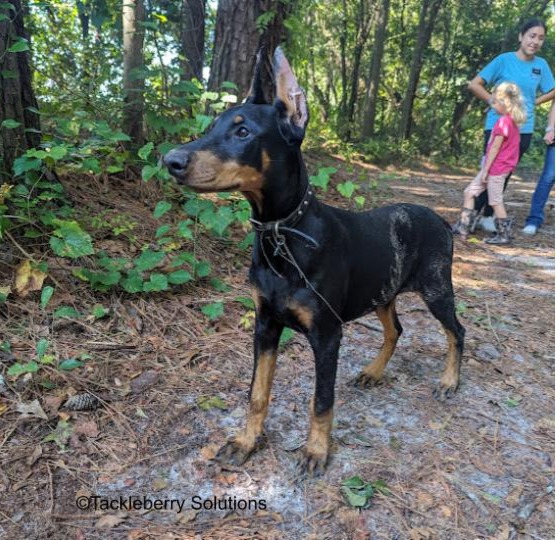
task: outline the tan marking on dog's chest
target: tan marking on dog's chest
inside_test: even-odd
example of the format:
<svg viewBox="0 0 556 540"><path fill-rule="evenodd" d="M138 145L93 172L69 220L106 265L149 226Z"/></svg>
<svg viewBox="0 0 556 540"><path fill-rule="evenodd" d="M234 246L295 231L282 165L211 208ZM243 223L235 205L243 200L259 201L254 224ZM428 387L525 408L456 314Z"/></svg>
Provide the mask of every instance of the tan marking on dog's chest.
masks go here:
<svg viewBox="0 0 556 540"><path fill-rule="evenodd" d="M293 315L296 319L304 328L308 330L312 328L314 317L314 313L308 307L301 304L294 300L290 300L287 304L287 308Z"/></svg>

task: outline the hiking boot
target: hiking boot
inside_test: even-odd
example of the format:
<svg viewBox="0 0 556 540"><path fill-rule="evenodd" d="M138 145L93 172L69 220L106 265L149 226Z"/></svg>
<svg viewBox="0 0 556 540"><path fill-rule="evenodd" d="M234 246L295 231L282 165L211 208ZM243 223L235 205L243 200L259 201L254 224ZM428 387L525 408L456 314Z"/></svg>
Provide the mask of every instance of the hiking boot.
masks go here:
<svg viewBox="0 0 556 540"><path fill-rule="evenodd" d="M458 234L465 238L468 236L471 231L471 226L476 219L477 212L475 210L467 208L462 208L461 216L457 223L452 226L452 231L454 234Z"/></svg>
<svg viewBox="0 0 556 540"><path fill-rule="evenodd" d="M485 239L485 242L489 244L502 245L507 245L511 243L512 237L512 230L513 218L495 218L494 220L496 227L496 234L491 237L492 238Z"/></svg>

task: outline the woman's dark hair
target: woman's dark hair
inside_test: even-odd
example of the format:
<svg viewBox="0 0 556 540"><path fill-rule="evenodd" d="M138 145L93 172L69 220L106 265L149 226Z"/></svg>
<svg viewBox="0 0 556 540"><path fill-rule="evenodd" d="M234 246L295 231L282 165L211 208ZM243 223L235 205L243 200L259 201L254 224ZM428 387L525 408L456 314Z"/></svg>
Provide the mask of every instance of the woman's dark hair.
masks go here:
<svg viewBox="0 0 556 540"><path fill-rule="evenodd" d="M520 29L520 34L522 35L526 33L531 28L540 26L544 29L545 33L547 32L547 28L545 22L542 20L538 18L533 18L526 20L522 25Z"/></svg>

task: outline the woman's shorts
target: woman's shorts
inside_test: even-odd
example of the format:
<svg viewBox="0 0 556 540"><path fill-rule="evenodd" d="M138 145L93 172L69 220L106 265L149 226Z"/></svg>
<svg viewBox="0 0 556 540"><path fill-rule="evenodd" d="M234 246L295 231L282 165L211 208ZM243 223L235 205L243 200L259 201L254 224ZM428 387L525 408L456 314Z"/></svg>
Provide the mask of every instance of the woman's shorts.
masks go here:
<svg viewBox="0 0 556 540"><path fill-rule="evenodd" d="M487 179L487 185L480 181L480 171L477 175L464 191L465 194L477 197L486 190L488 193L488 203L490 206L503 204L503 198L504 184L508 173L500 175L489 175Z"/></svg>

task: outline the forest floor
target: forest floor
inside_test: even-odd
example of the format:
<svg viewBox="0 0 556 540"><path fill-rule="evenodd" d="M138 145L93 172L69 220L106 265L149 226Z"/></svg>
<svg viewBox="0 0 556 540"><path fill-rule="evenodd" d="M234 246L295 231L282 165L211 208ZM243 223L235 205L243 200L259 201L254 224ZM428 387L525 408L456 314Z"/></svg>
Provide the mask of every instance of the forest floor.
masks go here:
<svg viewBox="0 0 556 540"><path fill-rule="evenodd" d="M246 274L250 258L232 241L203 236L196 249L211 260L215 275L227 284L230 292L220 293L205 282L151 295L96 294L71 277L66 260L51 258L47 261L57 288L52 302L88 313L96 303L111 307L107 318L54 320L38 307L37 292L24 299L10 299L0 309L0 338L10 341L13 351L0 355L0 537L11 539L355 539L468 540L551 539L554 532L554 211L548 211L547 224L534 238L520 233L534 186L535 175L516 175L507 190L508 209L516 218L515 244L507 248L484 245L481 233L466 242L455 240L454 280L459 316L467 331L460 390L448 403L435 402L431 392L442 371L447 347L442 329L415 294L401 295L397 307L404 331L381 386L368 390L356 389L351 382L364 365L375 357L381 345L380 325L374 315L346 325L340 356L331 460L323 477L303 480L296 475L295 461L308 429L308 408L314 381L313 359L303 337L294 337L280 353L263 447L242 467L225 470L211 460L218 448L243 425L252 365L251 315L234 298L250 295ZM312 153L308 156L309 169L331 164L339 170L333 181L369 178L362 193L373 207L400 201L428 205L449 221L455 221L463 189L474 173L439 169L429 166L385 169ZM66 177L63 181L76 204L87 204L93 213L107 208L140 222L142 239L154 238L156 225L150 218L156 199L140 181L114 181L105 187ZM50 339L58 359L90 355L83 368L63 373L43 367L57 386L45 390L37 373L14 380L5 373L15 359L32 359L38 339ZM378 488L366 509L349 506L341 483L355 476ZM96 410L75 411L63 406L68 396L85 392L95 395L101 404ZM224 300L225 315L213 324L199 311L203 303ZM153 508L117 509L131 497ZM128 248L120 238L102 240L117 253ZM10 279L14 267L0 270L0 279Z"/></svg>

